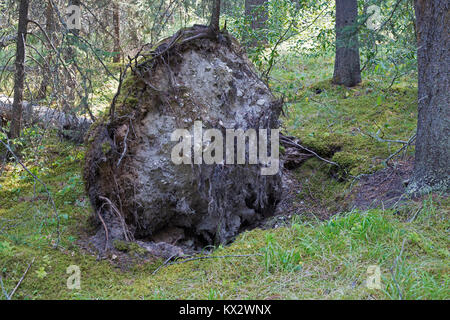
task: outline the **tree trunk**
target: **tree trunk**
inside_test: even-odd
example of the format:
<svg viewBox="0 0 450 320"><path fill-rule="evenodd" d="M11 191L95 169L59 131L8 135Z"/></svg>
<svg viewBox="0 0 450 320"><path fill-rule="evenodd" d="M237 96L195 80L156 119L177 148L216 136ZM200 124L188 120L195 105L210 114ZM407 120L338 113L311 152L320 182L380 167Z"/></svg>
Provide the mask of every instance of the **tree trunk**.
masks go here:
<svg viewBox="0 0 450 320"><path fill-rule="evenodd" d="M336 52L334 73L333 80L334 84L344 85L348 87L354 86L361 82L360 62L357 23L358 9L357 0L336 0Z"/></svg>
<svg viewBox="0 0 450 320"><path fill-rule="evenodd" d="M127 44L133 48L138 48L140 47L140 43L138 33L138 29L139 27L133 22L138 20L138 15L136 11L131 9L129 6L127 9L127 20L129 32L130 36L129 35L130 40Z"/></svg>
<svg viewBox="0 0 450 320"><path fill-rule="evenodd" d="M38 93L37 100L41 100L46 98L47 92L47 88L49 84L50 80L50 76L51 72L49 68L49 64L51 63L52 57L51 44L46 45L50 53L42 71L43 78ZM46 32L50 40L53 41L53 35L55 26L54 25L54 21L52 4L50 0L48 0L45 13L46 19Z"/></svg>
<svg viewBox="0 0 450 320"><path fill-rule="evenodd" d="M119 63L121 59L120 37L120 10L118 2L114 2L113 5L113 17L114 37L115 35L114 42L114 51L117 55L114 56L113 61L115 63Z"/></svg>
<svg viewBox="0 0 450 320"><path fill-rule="evenodd" d="M449 2L445 0L415 0L418 40L418 121L414 175L408 189L412 193L424 193L434 190L449 191L450 163L450 103L449 94L450 90L449 83L449 53L450 49L449 42Z"/></svg>
<svg viewBox="0 0 450 320"><path fill-rule="evenodd" d="M252 18L251 25L251 29L256 30L261 29L265 27L266 22L268 19L267 4L268 0L245 0L245 12L246 16Z"/></svg>
<svg viewBox="0 0 450 320"><path fill-rule="evenodd" d="M267 4L268 0L245 0L245 13L248 18L252 20L250 25L252 30L256 31L264 29L268 19ZM263 34L259 34L257 39L250 39L250 46L256 46L260 43L266 43L266 39L265 39Z"/></svg>
<svg viewBox="0 0 450 320"><path fill-rule="evenodd" d="M77 61L77 55L76 51L74 47L78 41L78 37L81 31L77 29L71 29L69 33L73 34L69 37L67 37L67 46L65 54L65 58L73 72L72 72L74 76L68 75L67 79L67 83L65 84L67 92L66 97L64 100L64 112L70 112L70 109L74 106L75 102L76 89L77 85L77 78L76 80L77 69L75 65ZM81 0L69 0L69 5L81 7Z"/></svg>
<svg viewBox="0 0 450 320"><path fill-rule="evenodd" d="M24 68L25 58L25 45L27 33L29 0L21 0L19 10L19 18L18 31L15 66L16 70L15 75L14 91L13 112L10 131L10 139L20 137L22 116L22 107L24 83L25 72Z"/></svg>
<svg viewBox="0 0 450 320"><path fill-rule="evenodd" d="M218 33L220 28L219 26L220 18L220 14L221 0L214 0L210 25L210 29L213 33L217 34Z"/></svg>

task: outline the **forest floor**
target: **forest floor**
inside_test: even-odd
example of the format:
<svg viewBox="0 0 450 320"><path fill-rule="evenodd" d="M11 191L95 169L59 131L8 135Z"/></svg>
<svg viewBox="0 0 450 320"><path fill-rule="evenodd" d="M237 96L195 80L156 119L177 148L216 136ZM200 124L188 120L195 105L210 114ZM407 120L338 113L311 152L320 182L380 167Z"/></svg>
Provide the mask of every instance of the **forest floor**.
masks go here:
<svg viewBox="0 0 450 320"><path fill-rule="evenodd" d="M172 265L163 265L164 261L150 257L131 244L122 247L123 253L100 259L83 248L84 240L94 231L89 221L91 210L81 177L85 148L62 139L52 132L43 133L38 127L24 131L22 154L30 171L44 182L52 195L58 215L54 213L44 186L31 177L19 164L12 162L0 168L0 274L4 291L10 293L24 275L12 299L450 299L449 211L450 202L447 196L435 194L412 200L401 195L411 173L414 148L410 147L386 165L385 160L403 145L393 140L407 141L414 134L417 116L417 87L414 79L400 81L390 87L390 79L375 76L368 78L359 86L349 89L331 84L332 58L304 58L288 55L278 64L271 81L272 90L286 98L284 132L301 140L302 145L315 149L321 156L339 164L339 169L314 157L285 175L287 197L277 216L267 221L265 227L242 233L231 245L214 248L212 255L218 258L191 261ZM81 274L81 290L67 289L67 268L72 265L80 266ZM379 266L381 271L381 289L368 289L366 283L369 266ZM58 249L51 248L59 239ZM229 257L233 255L247 255L243 257Z"/></svg>

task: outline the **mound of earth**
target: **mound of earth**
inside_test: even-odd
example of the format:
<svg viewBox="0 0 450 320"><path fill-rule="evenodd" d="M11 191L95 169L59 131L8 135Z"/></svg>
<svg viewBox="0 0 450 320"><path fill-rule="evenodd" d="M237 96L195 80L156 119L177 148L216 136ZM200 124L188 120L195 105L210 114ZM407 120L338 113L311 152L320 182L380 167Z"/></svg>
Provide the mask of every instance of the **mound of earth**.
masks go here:
<svg viewBox="0 0 450 320"><path fill-rule="evenodd" d="M192 162L192 154L196 155L196 150L207 150L217 141L215 136L199 145L194 141L193 153L183 158L183 163L174 163L172 154L179 141L172 141L174 130L184 130L196 139L195 124L200 123L200 130L212 129L226 137L227 129L255 130L268 129L268 142L272 141L271 129L278 129L282 103L274 97L267 86L257 75L238 42L225 31L213 37L207 27L198 26L183 30L163 41L153 50L134 62L115 99L109 116L94 124L87 138L88 147L84 171L85 185L95 213L93 217L99 229L93 240L99 249L112 247L115 240L133 241L139 239L143 247L157 255L179 254L179 247L185 251L202 249L205 245L227 243L241 232L257 225L265 218L274 214L282 193L281 174L278 167L275 174L264 175L262 169L280 164L274 161L270 163L259 160L257 164L249 164L249 153L246 151L246 164L230 164L218 161L212 164ZM270 142L267 149L270 156L275 155ZM221 147L210 154L217 155ZM234 159L238 158L234 147Z"/></svg>

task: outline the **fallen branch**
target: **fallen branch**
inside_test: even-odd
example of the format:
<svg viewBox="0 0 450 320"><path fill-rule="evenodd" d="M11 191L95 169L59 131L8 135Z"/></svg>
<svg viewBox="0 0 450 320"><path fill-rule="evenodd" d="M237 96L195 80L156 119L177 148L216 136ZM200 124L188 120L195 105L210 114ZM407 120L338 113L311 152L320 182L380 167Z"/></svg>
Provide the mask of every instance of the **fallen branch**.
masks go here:
<svg viewBox="0 0 450 320"><path fill-rule="evenodd" d="M325 162L335 166L339 167L341 166L337 163L326 159L320 156L315 152L295 142L287 137L283 135L280 135L280 139L282 143L296 147L308 152L316 157L321 160Z"/></svg>
<svg viewBox="0 0 450 320"><path fill-rule="evenodd" d="M5 296L7 300L11 300L13 296L25 278L28 272L35 260L35 258L34 257L23 274L19 281L15 287L9 295L8 294L4 286L3 281L1 275L0 276L0 284L2 291Z"/></svg>
<svg viewBox="0 0 450 320"><path fill-rule="evenodd" d="M9 296L9 300L11 300L13 296L25 278L28 272L35 260L35 258L33 258L19 281L16 286L13 290Z"/></svg>
<svg viewBox="0 0 450 320"><path fill-rule="evenodd" d="M416 132L415 134L411 136L409 140L399 149L388 157L384 162L387 166L389 162L389 161L400 153L404 150L408 148L415 140L417 136Z"/></svg>
<svg viewBox="0 0 450 320"><path fill-rule="evenodd" d="M176 255L172 255L151 274L154 275L162 268L166 266L169 262L170 261L175 257L176 257Z"/></svg>
<svg viewBox="0 0 450 320"><path fill-rule="evenodd" d="M408 144L408 141L398 140L386 139L382 139L384 138L379 137L378 133L374 135L371 134L363 131L362 130L358 130L362 133L378 141L379 142L395 143L404 144Z"/></svg>
<svg viewBox="0 0 450 320"><path fill-rule="evenodd" d="M69 130L78 131L82 138L87 131L92 123L92 121L85 117L79 117L67 114L58 110L46 107L33 105L25 100L23 103L23 114L22 118L24 123L28 125L40 124L49 125L60 130ZM4 95L0 95L0 117L8 121L12 120L12 99Z"/></svg>

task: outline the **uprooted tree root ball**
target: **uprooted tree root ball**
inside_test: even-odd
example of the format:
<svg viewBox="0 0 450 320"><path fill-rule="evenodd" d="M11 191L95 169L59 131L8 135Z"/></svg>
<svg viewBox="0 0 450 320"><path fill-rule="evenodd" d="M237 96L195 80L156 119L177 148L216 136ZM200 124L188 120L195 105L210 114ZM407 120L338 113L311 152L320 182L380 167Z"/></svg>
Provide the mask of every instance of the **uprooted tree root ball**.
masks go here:
<svg viewBox="0 0 450 320"><path fill-rule="evenodd" d="M213 37L206 27L197 26L181 31L160 43L157 48L135 60L117 95L109 116L94 124L87 137L88 148L84 171L85 185L95 212L94 217L98 224L98 231L92 240L99 249L111 247L115 240L137 241L154 255L169 256L198 250L207 245L226 243L233 239L238 233L256 226L265 218L273 214L281 196L281 173L270 175L261 175L262 164L229 165L225 164L175 165L171 159L171 152L176 143L171 140L171 134L177 129L186 129L191 132L195 121L201 121L204 129L213 128L225 133L226 129L278 129L282 103L273 96L265 83L257 76L252 65L235 39L225 31Z"/></svg>

